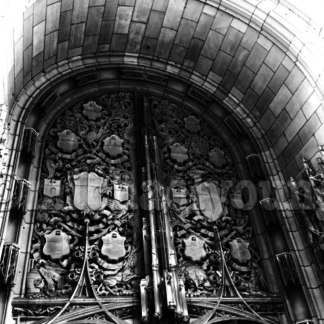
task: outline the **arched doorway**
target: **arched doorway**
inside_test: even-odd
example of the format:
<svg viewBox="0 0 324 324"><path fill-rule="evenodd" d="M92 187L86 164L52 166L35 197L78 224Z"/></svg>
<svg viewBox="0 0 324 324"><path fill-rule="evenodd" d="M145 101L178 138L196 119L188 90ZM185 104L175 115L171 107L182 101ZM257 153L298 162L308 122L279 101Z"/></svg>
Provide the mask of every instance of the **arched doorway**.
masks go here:
<svg viewBox="0 0 324 324"><path fill-rule="evenodd" d="M35 184L35 190L28 198L34 205L29 213L32 225L28 240L31 250L26 254L24 274L25 290L22 297L13 300L15 316L28 322L54 322L119 321L126 320L150 322L155 320L184 322L201 317L213 321L222 314L245 316L271 322L279 322L278 312L284 313L283 301L276 291L277 282L271 279L275 270L262 254L260 236L253 235L253 227L262 226L255 187L243 188L239 178L247 175L246 170L237 164L240 154L237 143L228 147L228 141L232 136L228 130L215 131L215 122L200 114L184 101L182 105L144 92L100 92L51 109L52 118L48 124L39 123L40 139L34 162L39 164L28 180ZM238 309L231 309L233 303Z"/></svg>
<svg viewBox="0 0 324 324"><path fill-rule="evenodd" d="M158 34L145 38L144 46L140 48L126 34L142 28L137 21L130 22L126 13L127 24L136 29L118 30L119 15L133 10L129 3L110 6L94 1L77 15L78 7L73 8L63 2L49 3L45 7L40 0L32 10L27 11L24 18L26 26L23 41L17 32L16 54L24 51L25 62L21 62L22 55L16 55L17 70L10 75L11 134L10 146L9 179L11 171L26 179L33 179L40 164L40 154L33 162L33 168L20 159L20 152L15 149L21 145L25 126L40 130L39 142L43 143L46 126L57 114L56 106L66 107L66 103L100 90L129 91L139 90L164 97L177 105L185 100L194 112L198 104L205 117L212 118L219 131L233 147L232 154L243 174L248 174L245 157L255 153L262 156L277 190L279 205L287 207L286 187L282 183L280 169L287 176L291 169L296 174L299 170L294 161L290 162L294 155L287 141L269 142L272 130L267 128L267 120L274 131L280 131L282 117L290 123L293 113L286 119L288 110L301 109L295 100L305 103L306 118L317 109L315 96L306 104L310 88L301 71L290 59L292 50L285 56L279 48L286 40L282 37L273 45L267 29L271 23L265 23L261 34L254 29L257 20L256 15L246 24L243 9L227 4L222 8L197 1L187 5L185 11L176 13L174 21L170 17L173 3L154 4L150 13L161 20L167 11L165 26L160 28L161 38ZM206 35L198 33L188 42L179 36L165 46L165 41L174 34L172 24L183 23L195 24L198 17L187 13L193 9L200 10L199 25L204 26L204 22L215 21ZM85 15L88 9L92 14L95 10L106 12L102 23L108 28L116 23L115 35L100 42L96 30L92 36L82 28L84 19L91 19L91 14ZM48 10L47 20L60 15L61 23L74 14L71 25L74 35L84 34L85 38L71 37L71 43L62 36L57 44L54 39L60 33L58 20L48 21L49 26L45 31L42 15ZM26 256L29 252L27 244L32 226L30 214L24 218L23 229L18 239L23 247L22 253ZM283 73L290 75L281 86L264 80L259 83L253 77ZM297 149L304 145L305 152L311 152L309 158L313 156L317 137L310 137L307 130ZM30 31L34 29L33 35L44 35L39 38L54 46L50 47L35 46L35 52L29 45ZM288 225L290 238L294 244L300 243L290 213ZM280 107L282 93L293 98L291 103L284 106L283 113L274 107ZM272 9L259 7L255 12L267 12L267 18L273 18ZM24 284L17 284L14 294L24 295ZM319 292L312 288L309 292L315 306ZM245 88L245 80L240 74L251 77L249 86ZM212 40L224 39L220 50ZM253 57L255 51L259 53L254 60L243 61L249 56ZM230 60L234 64L225 71L221 71ZM310 316L303 314L297 316L296 321ZM181 62L186 48L189 56ZM261 62L261 71L252 69ZM8 197L13 182L8 181ZM274 56L278 58L279 64L272 62ZM234 62L244 64L236 69ZM318 109L316 119L320 119L320 109ZM44 123L39 121L39 116L44 116ZM312 122L305 127L312 130ZM26 257L22 257L21 264L25 264ZM238 43L238 52L232 52ZM303 267L304 277L309 277ZM213 37L204 38L209 32ZM5 220L3 230L8 228ZM289 131L289 136L293 136L294 131ZM204 39L206 48L202 50ZM26 68L20 73L21 66ZM261 88L267 83L266 90ZM9 241L15 241L8 235ZM32 207L34 202L29 202Z"/></svg>

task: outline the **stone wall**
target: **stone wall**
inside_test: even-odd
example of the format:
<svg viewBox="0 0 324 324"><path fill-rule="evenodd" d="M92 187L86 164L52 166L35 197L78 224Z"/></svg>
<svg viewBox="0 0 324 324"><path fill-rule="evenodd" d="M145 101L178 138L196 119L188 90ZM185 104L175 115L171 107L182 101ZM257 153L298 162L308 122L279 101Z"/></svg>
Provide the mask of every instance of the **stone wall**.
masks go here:
<svg viewBox="0 0 324 324"><path fill-rule="evenodd" d="M57 69L60 74L60 62L72 60L79 56L107 61L111 64L119 63L144 66L152 66L194 83L210 92L215 99L225 102L231 107L244 106L249 117L262 127L264 134L273 147L281 169L286 179L299 173L302 168L300 161L301 155L312 160L317 150L317 145L323 143L323 128L324 112L322 104L322 74L323 67L314 55L318 54L320 29L309 19L297 11L268 1L262 1L256 6L250 1L215 1L157 1L149 0L107 1L101 0L61 1L47 1L40 0L29 7L24 13L20 23L15 22L13 59L7 61L13 63L9 76L8 99L11 108L23 88L28 89L42 73ZM110 55L126 53L130 54L128 61L116 58L109 62Z"/></svg>

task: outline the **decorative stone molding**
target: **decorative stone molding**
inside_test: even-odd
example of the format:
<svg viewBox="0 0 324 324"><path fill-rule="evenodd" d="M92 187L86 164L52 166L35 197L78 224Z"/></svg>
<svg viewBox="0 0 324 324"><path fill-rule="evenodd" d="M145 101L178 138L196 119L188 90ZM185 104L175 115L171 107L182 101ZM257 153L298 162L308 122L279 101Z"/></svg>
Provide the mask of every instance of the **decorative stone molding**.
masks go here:
<svg viewBox="0 0 324 324"><path fill-rule="evenodd" d="M315 321L308 319L307 320L299 321L295 324L315 324Z"/></svg>
<svg viewBox="0 0 324 324"><path fill-rule="evenodd" d="M24 132L24 134L22 144L22 153L28 160L32 160L35 156L36 144L37 142L38 132L32 128L26 128Z"/></svg>
<svg viewBox="0 0 324 324"><path fill-rule="evenodd" d="M258 180L265 179L265 175L263 170L261 160L259 155L257 154L252 154L246 157L246 158L249 170L253 180Z"/></svg>
<svg viewBox="0 0 324 324"><path fill-rule="evenodd" d="M278 212L276 209L275 203L273 199L269 198L265 198L265 199L259 201L260 204L263 211L262 216L263 214L264 221L266 226L269 227L276 227L280 226L280 220L279 222Z"/></svg>
<svg viewBox="0 0 324 324"><path fill-rule="evenodd" d="M6 146L6 142L8 135L9 130L9 126L10 125L5 122L7 114L7 106L5 105L0 105L0 176L5 173L6 173L6 169L9 157L9 152Z"/></svg>
<svg viewBox="0 0 324 324"><path fill-rule="evenodd" d="M12 198L12 204L11 208L17 210L21 215L25 215L26 214L26 210L28 195L31 185L29 182L24 179L18 179L17 181L16 179Z"/></svg>

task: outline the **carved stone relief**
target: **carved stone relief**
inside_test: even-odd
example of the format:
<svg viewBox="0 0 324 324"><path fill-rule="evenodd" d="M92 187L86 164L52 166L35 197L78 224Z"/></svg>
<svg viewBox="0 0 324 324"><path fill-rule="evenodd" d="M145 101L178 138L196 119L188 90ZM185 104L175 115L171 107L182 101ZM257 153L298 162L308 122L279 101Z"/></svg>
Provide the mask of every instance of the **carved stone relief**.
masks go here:
<svg viewBox="0 0 324 324"><path fill-rule="evenodd" d="M190 302L190 298L197 298L201 301L210 299L212 306L220 295L236 299L235 307L241 302L246 313L255 311L244 302L242 297L275 297L269 293L260 262L259 254L255 244L248 213L235 207L235 188L239 180L231 155L223 141L203 118L167 101L150 97L150 112L140 123L142 129L134 129L134 99L130 93L104 95L80 102L65 110L52 125L46 138L32 240L31 265L26 284L26 296L30 299L49 299L62 296L67 299L79 289L79 296L90 297L88 286L94 288L95 301L100 305L83 318L78 311L78 306L69 306L67 319L104 322L106 318L120 324L113 316L131 318L134 311L130 307L102 306L100 298L120 296L128 297L132 306L141 303L142 320L148 323L153 316L161 318L164 310L168 308L175 314L174 321L184 323L206 313L208 307ZM163 188L161 192L147 197L146 203L139 208L136 182L139 177L134 145L145 145L145 167L148 175L153 171L156 188ZM48 316L58 310L58 317L66 311L64 307L39 306L21 307L23 303L15 306L14 311L17 316ZM162 192L166 194L167 206L165 215L159 214L159 196ZM239 314L220 307L213 317L235 316ZM144 133L145 143L135 143L136 131ZM148 273L146 277L140 269L143 260ZM151 206L155 200L155 211L147 211L144 207ZM83 280L85 263L89 281ZM169 258L167 267L160 259ZM142 112L146 110L148 100L144 98L144 107ZM161 168L154 170L157 159ZM140 256L143 251L147 254L142 260ZM139 217L144 221L140 229ZM163 235L170 228L170 233Z"/></svg>
<svg viewBox="0 0 324 324"><path fill-rule="evenodd" d="M163 157L163 178L168 189L169 197L169 214L178 261L177 272L184 279L187 296L215 296L221 284L221 257L218 244L222 245L225 260L230 272L233 282L243 296L265 296L269 295L263 272L260 266L258 252L252 237L252 229L247 212L234 208L231 202L234 197L234 189L239 180L230 154L221 138L217 136L210 125L201 118L180 107L161 99L155 98L152 103L154 115L153 121L158 134L159 144ZM225 294L230 297L233 293L228 289ZM221 241L217 242L216 230Z"/></svg>
<svg viewBox="0 0 324 324"><path fill-rule="evenodd" d="M31 251L34 267L28 275L27 284L27 294L31 297L68 295L72 290L79 277L84 253L89 253L91 280L99 296L114 295L135 295L138 285L136 240L140 229L136 229L134 219L137 214L136 194L134 183L134 142L132 118L132 99L130 94L113 94L94 98L93 100L81 102L64 112L57 120L49 131L45 147L39 193ZM84 227L85 217L89 222L89 251L84 251Z"/></svg>

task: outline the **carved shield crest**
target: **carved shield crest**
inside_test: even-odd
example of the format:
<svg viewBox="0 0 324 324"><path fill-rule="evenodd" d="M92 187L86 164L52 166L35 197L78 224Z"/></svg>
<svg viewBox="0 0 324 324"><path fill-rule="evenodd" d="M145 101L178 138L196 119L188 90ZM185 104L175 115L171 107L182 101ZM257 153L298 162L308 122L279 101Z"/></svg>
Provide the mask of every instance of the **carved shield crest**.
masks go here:
<svg viewBox="0 0 324 324"><path fill-rule="evenodd" d="M92 172L88 173L89 172L82 172L81 174L73 176L75 184L74 193L74 204L76 208L85 212L96 211L105 208L102 205L101 188L104 183L104 179L96 174Z"/></svg>
<svg viewBox="0 0 324 324"><path fill-rule="evenodd" d="M124 243L126 239L126 237L121 236L118 232L114 231L110 233L109 233L102 237L103 245L101 251L103 255L107 256L109 260L114 261L118 261L125 257L126 253L125 246L124 248Z"/></svg>
<svg viewBox="0 0 324 324"><path fill-rule="evenodd" d="M103 149L105 153L106 153L113 158L115 158L119 155L123 153L123 148L122 146L123 140L116 135L112 135L112 136L106 138L103 142L104 142L104 146Z"/></svg>
<svg viewBox="0 0 324 324"><path fill-rule="evenodd" d="M61 180L48 179L44 179L44 187L43 191L44 195L51 197L61 196L62 195L62 191Z"/></svg>
<svg viewBox="0 0 324 324"><path fill-rule="evenodd" d="M83 105L84 109L83 110L83 114L89 118L91 120L97 120L101 118L101 110L103 109L94 102L93 101L89 101L89 103Z"/></svg>
<svg viewBox="0 0 324 324"><path fill-rule="evenodd" d="M177 142L169 147L171 151L171 158L178 163L182 163L188 160L188 156L187 152L188 150Z"/></svg>
<svg viewBox="0 0 324 324"><path fill-rule="evenodd" d="M223 167L226 163L225 157L224 156L224 152L222 151L218 148L215 148L208 153L209 161L213 166L218 167Z"/></svg>
<svg viewBox="0 0 324 324"><path fill-rule="evenodd" d="M187 193L186 189L184 188L173 188L171 189L172 195L172 200L177 204L181 206L184 206L188 204L188 201L186 193Z"/></svg>
<svg viewBox="0 0 324 324"><path fill-rule="evenodd" d="M220 196L218 188L215 183L211 182L204 182L195 186L195 193L199 204L199 208L203 214L207 217L212 221L216 221L222 214L223 210Z"/></svg>
<svg viewBox="0 0 324 324"><path fill-rule="evenodd" d="M192 133L196 133L201 129L200 124L200 120L194 117L194 116L190 116L186 118L184 118L185 122L185 128L191 132Z"/></svg>
<svg viewBox="0 0 324 324"><path fill-rule="evenodd" d="M77 150L78 146L78 136L71 131L69 130L65 130L59 133L58 132L59 139L57 143L57 146L63 150L63 152L67 153L71 153L76 150Z"/></svg>
<svg viewBox="0 0 324 324"><path fill-rule="evenodd" d="M184 253L185 256L193 261L199 261L205 258L207 254L204 247L205 242L198 237L194 235L191 235L185 239L183 239L183 242L185 246Z"/></svg>
<svg viewBox="0 0 324 324"><path fill-rule="evenodd" d="M64 256L69 254L70 252L70 248L69 243L72 237L68 235L60 230L54 230L49 234L45 235L46 243L43 249L43 253L46 255L50 256L52 260L58 260L62 258Z"/></svg>
<svg viewBox="0 0 324 324"><path fill-rule="evenodd" d="M114 184L113 186L114 190L113 195L114 199L119 200L117 201L123 202L129 200L129 185L118 184Z"/></svg>
<svg viewBox="0 0 324 324"><path fill-rule="evenodd" d="M240 263L245 263L251 259L251 255L249 249L248 250L249 244L242 239L238 238L236 239L235 239L230 242L231 250L231 255L234 260Z"/></svg>

